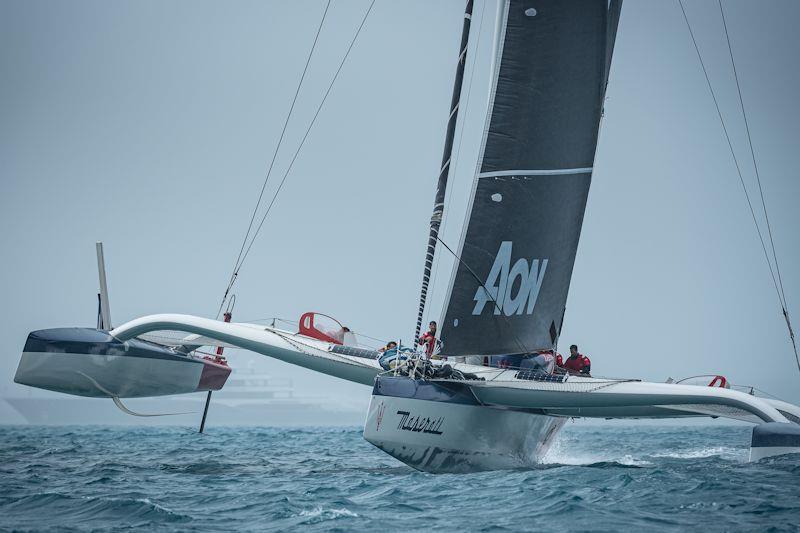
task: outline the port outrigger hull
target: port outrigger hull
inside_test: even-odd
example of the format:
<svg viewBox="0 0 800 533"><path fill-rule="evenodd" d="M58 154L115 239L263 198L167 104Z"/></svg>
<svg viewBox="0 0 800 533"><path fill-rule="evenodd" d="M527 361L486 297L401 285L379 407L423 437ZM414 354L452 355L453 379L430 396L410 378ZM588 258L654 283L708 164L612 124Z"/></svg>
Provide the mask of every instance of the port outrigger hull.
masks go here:
<svg viewBox="0 0 800 533"><path fill-rule="evenodd" d="M136 398L221 390L231 372L231 368L207 358L181 353L169 347L136 339L120 340L105 331L89 328L57 328L31 332L28 337L13 381L21 384L52 391L87 397Z"/></svg>

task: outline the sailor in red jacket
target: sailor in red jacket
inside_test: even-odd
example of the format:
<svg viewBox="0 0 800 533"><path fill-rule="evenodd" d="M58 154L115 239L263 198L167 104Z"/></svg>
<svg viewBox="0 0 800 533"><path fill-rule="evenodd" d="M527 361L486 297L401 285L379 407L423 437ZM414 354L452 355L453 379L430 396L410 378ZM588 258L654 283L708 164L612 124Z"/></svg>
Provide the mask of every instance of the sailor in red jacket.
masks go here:
<svg viewBox="0 0 800 533"><path fill-rule="evenodd" d="M577 345L570 345L570 355L563 364L563 368L572 373L589 374L591 369L591 364L589 358L579 353Z"/></svg>
<svg viewBox="0 0 800 533"><path fill-rule="evenodd" d="M418 339L417 344L421 345L425 345L425 351L428 358L430 358L433 354L436 343L437 324L434 320L429 323L429 331L427 332Z"/></svg>

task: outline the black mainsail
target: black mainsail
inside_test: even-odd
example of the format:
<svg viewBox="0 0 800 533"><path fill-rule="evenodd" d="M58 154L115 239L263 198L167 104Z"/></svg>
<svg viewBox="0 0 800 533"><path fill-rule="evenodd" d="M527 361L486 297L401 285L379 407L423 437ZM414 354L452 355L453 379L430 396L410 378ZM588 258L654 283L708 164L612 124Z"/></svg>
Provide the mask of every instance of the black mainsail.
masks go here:
<svg viewBox="0 0 800 533"><path fill-rule="evenodd" d="M553 347L559 336L588 193L621 1L577 0L504 0L498 26L491 97L472 196L454 274L446 302L441 332L446 355L481 355L523 353Z"/></svg>

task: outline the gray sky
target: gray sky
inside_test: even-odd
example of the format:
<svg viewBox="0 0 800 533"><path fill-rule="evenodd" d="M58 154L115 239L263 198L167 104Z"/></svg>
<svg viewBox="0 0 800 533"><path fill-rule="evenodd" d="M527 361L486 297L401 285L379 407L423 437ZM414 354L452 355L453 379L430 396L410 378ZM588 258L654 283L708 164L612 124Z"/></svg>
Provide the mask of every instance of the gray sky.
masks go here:
<svg viewBox="0 0 800 533"><path fill-rule="evenodd" d="M116 324L148 313L175 312L214 316L324 7L323 1L217 3L204 1L0 1L0 293L4 298L0 337L5 353L0 364L0 394L18 394L12 379L27 332L34 329L95 323L97 281L93 242L105 241L113 320ZM771 281L728 149L677 2L625 1L594 176L570 294L562 344L578 343L598 374L660 380L703 373L724 373L735 383L754 385L800 403L800 380ZM241 274L235 320L277 316L295 319L306 309L330 313L355 330L379 337L410 337L415 319L424 253L460 35L463 1L411 1L401 4L378 0ZM725 1L728 23L790 308L800 318L800 213L795 204L800 192L793 159L800 139L799 3L791 0L761 2ZM275 189L369 1L333 1L268 191ZM489 0L480 39L473 35L467 77L475 65L446 220L445 239L455 245L476 160L487 96L488 59L494 2ZM715 1L685 1L755 202L758 198L718 9ZM272 372L293 377L300 390L325 390L333 398L368 398L369 390L272 361ZM437 318L452 264L445 256L435 281L430 317ZM473 26L479 27L483 3L478 1Z"/></svg>

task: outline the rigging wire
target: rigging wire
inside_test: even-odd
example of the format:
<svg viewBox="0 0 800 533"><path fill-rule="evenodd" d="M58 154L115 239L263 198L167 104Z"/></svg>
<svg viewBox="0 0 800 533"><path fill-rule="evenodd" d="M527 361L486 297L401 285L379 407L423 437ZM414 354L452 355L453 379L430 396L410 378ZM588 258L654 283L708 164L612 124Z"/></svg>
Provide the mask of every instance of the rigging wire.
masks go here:
<svg viewBox="0 0 800 533"><path fill-rule="evenodd" d="M719 7L725 33L735 81L737 89L740 106L745 126L749 147L759 191L770 243L772 250L774 263L782 297L782 304L784 308L787 306L785 294L774 242L767 208L765 202L764 194L750 132L748 119L746 114L737 71L726 21L721 1L722 0L718 0Z"/></svg>
<svg viewBox="0 0 800 533"><path fill-rule="evenodd" d="M314 52L325 20L332 0L327 0L325 8L308 55L288 112L282 127L280 135L267 170L266 176L263 183L246 232L239 251L232 274L215 318L218 318L220 314L238 273L239 264L256 216L261 205L262 199L283 140L296 103L312 57Z"/></svg>
<svg viewBox="0 0 800 533"><path fill-rule="evenodd" d="M729 147L746 200L765 256L775 288L778 293L779 300L782 304L782 299L773 268L770 260L762 233L756 217L755 212L746 187L740 166L733 147L731 139L729 134L706 68L700 52L685 10L683 4L682 0L677 0L680 6L699 60L721 124L727 143Z"/></svg>
<svg viewBox="0 0 800 533"><path fill-rule="evenodd" d="M287 169L284 173L280 182L270 202L250 240L233 273L225 296L225 299L238 278L239 272L250 252L255 241L263 226L265 221L276 201L296 160L332 89L357 39L360 34L369 15L376 1L372 0L334 75L305 132L291 160Z"/></svg>
<svg viewBox="0 0 800 533"><path fill-rule="evenodd" d="M257 324L263 322L278 322L285 323L288 325L296 326L300 323L296 320L292 320L275 317L271 317L269 318L263 318L257 319L243 320L242 322L246 323L250 323ZM357 336L366 338L386 345L387 340L368 335L360 331L351 330L352 333Z"/></svg>
<svg viewBox="0 0 800 533"><path fill-rule="evenodd" d="M303 137L288 166L277 189L253 236L248 247L243 256L239 268L241 267L248 255L256 239L288 176L307 138L343 67L376 1L372 1L364 16L339 65L321 101L316 110L314 115L305 132Z"/></svg>
<svg viewBox="0 0 800 533"><path fill-rule="evenodd" d="M775 247L771 226L765 201L764 194L754 150L740 86L730 39L724 12L721 0L718 1L720 11L737 89L740 106L745 126L749 146L763 210L774 262L776 272L780 289L781 304L783 315L787 325L789 335L795 356L798 368L800 371L800 353L799 355L794 333L788 313L788 307Z"/></svg>
<svg viewBox="0 0 800 533"><path fill-rule="evenodd" d="M467 88L466 100L463 109L463 113L459 133L459 139L451 174L455 178L460 159L460 155L466 121L466 113L469 108L471 93L482 33L482 29L487 1L485 0L482 7L475 48L473 56L469 82ZM437 259L434 274L433 281L430 286L430 293L432 294L437 283L441 257ZM441 227L440 233L443 233L447 224L449 210L444 210L444 215ZM447 205L448 200L452 195L453 188L451 185L446 192L445 205ZM430 318L429 307L426 319Z"/></svg>
<svg viewBox="0 0 800 533"><path fill-rule="evenodd" d="M508 326L515 341L523 354L534 353L528 349L515 333L508 318L498 304L496 299L469 265L465 262L437 235L436 237L437 241L443 245L454 257L457 261L463 265L484 290L494 305L495 309Z"/></svg>
<svg viewBox="0 0 800 533"><path fill-rule="evenodd" d="M734 63L734 71L742 112L745 118L748 139L761 195L762 204L769 231L773 254L776 262L774 270L770 259L768 250L749 195L730 137L706 68L682 1L678 0L679 4L710 92L728 145L736 168L737 172L764 254L789 332L789 336L791 341L798 368L800 371L800 356L786 306L782 282L778 282L780 275L776 278L776 270L778 270L777 259L768 220L767 212L757 168L755 157L746 117L742 98ZM723 12L723 20L730 56L733 64L733 56ZM722 13L721 2L719 7Z"/></svg>

